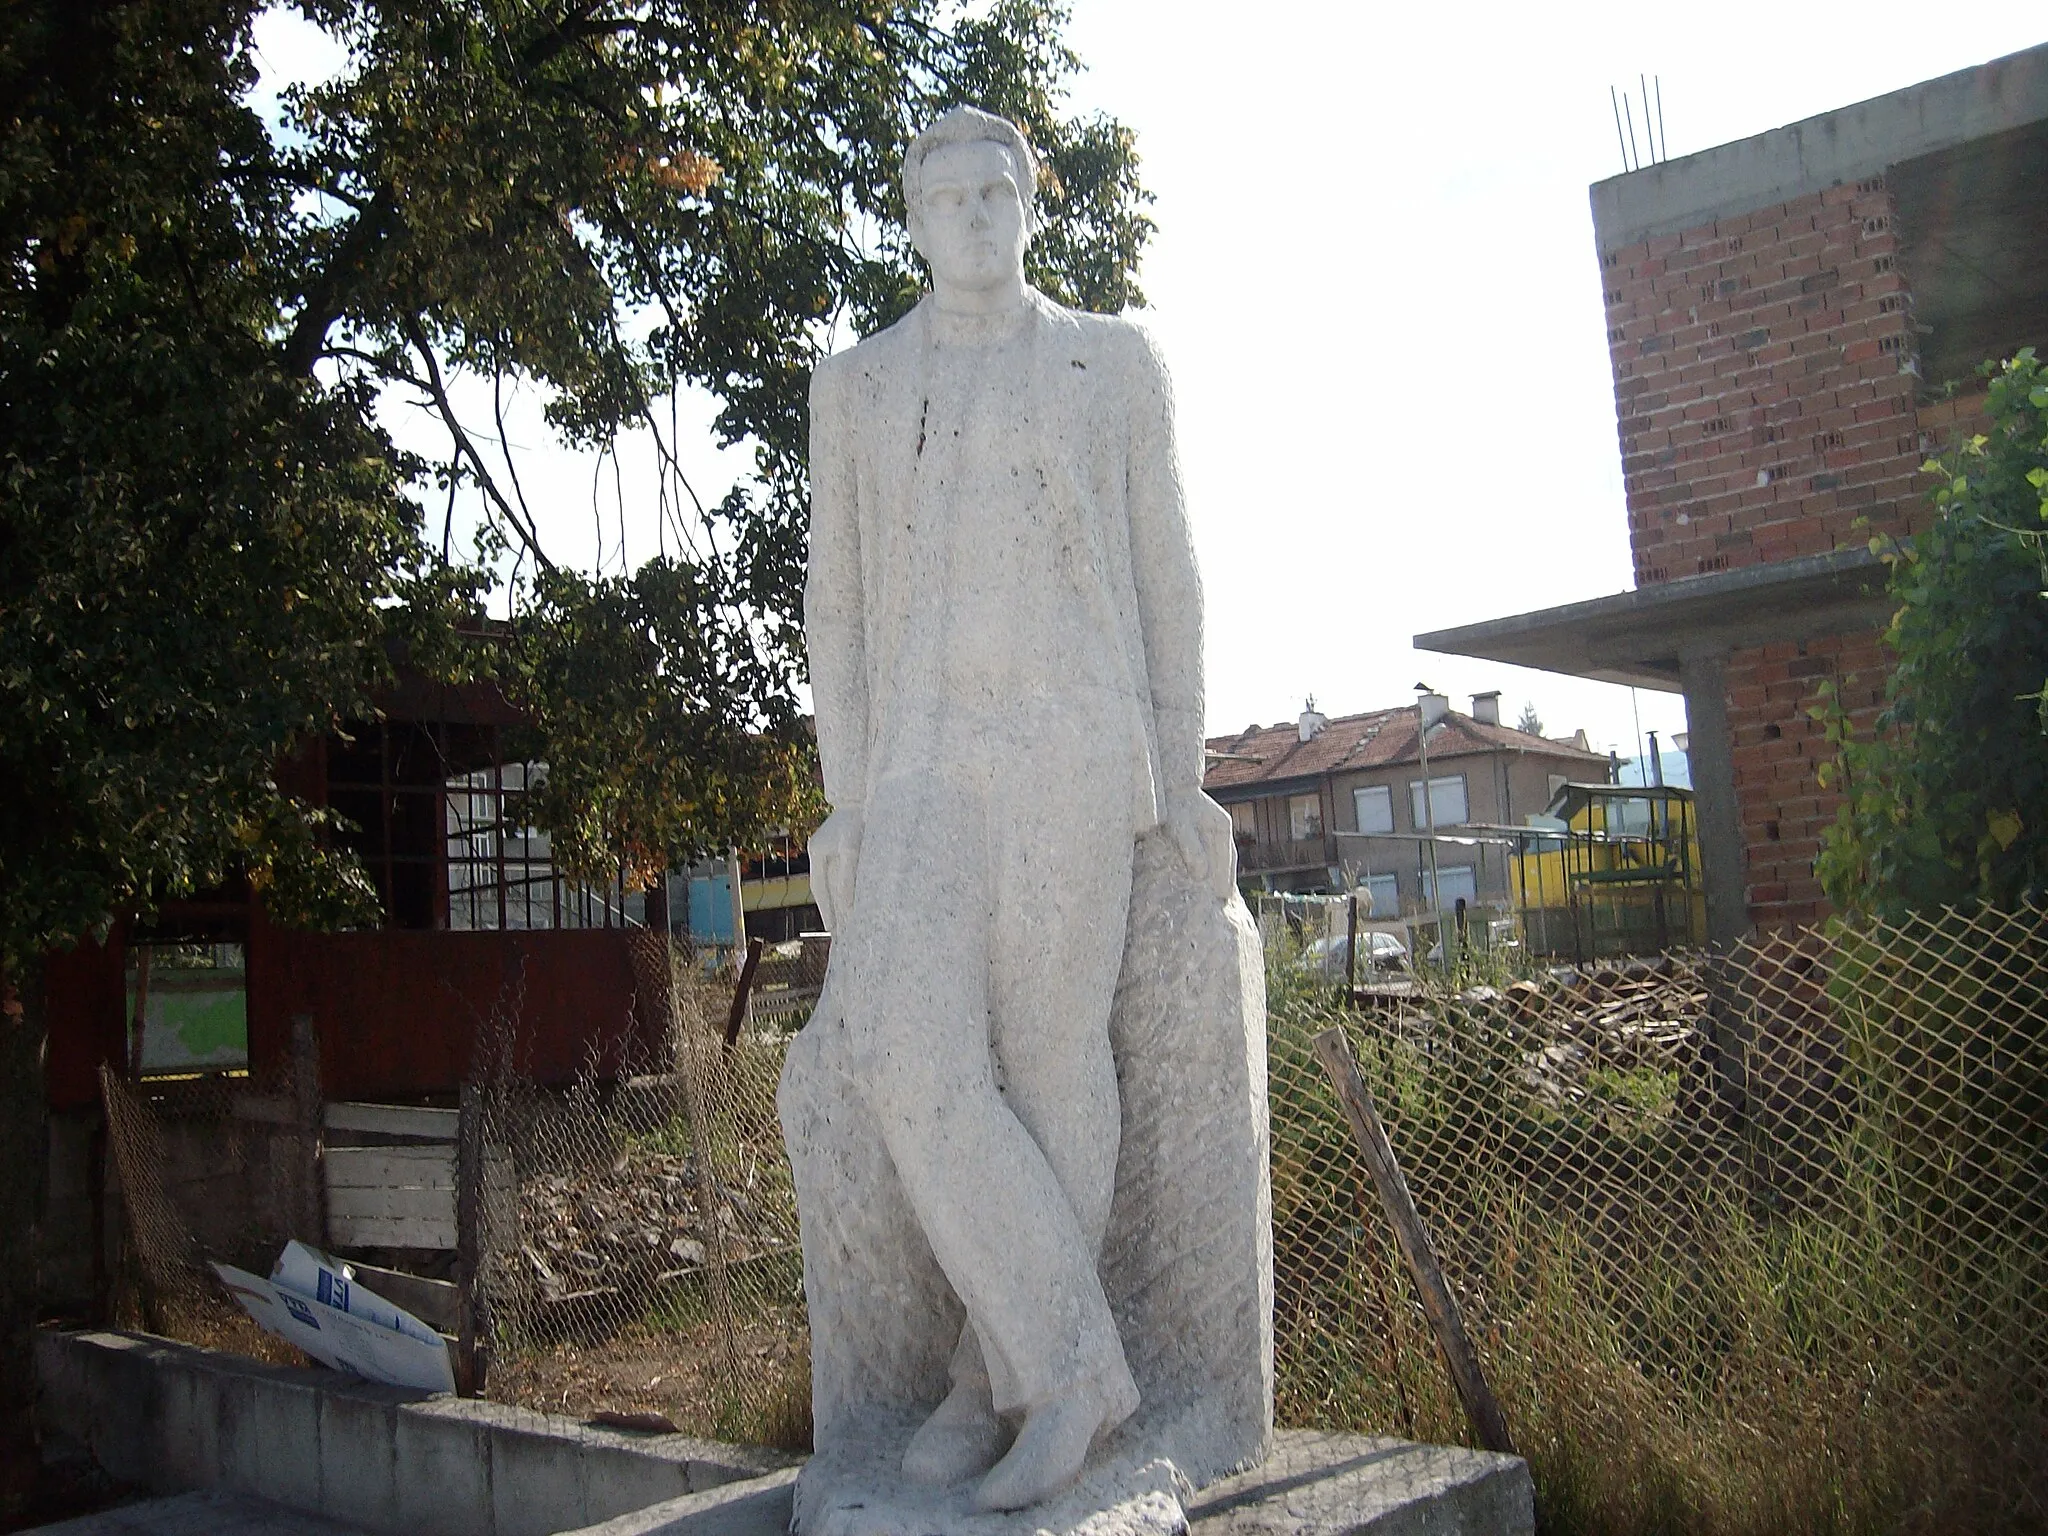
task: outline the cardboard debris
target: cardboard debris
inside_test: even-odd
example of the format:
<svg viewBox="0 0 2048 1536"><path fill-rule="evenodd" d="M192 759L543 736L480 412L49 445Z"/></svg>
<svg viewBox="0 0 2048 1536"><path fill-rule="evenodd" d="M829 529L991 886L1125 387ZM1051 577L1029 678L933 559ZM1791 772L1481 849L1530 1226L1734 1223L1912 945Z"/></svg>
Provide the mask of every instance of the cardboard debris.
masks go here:
<svg viewBox="0 0 2048 1536"><path fill-rule="evenodd" d="M288 1242L268 1279L217 1262L211 1267L256 1323L327 1366L385 1384L451 1393L456 1389L446 1340L416 1317L361 1286L348 1265L302 1243Z"/></svg>

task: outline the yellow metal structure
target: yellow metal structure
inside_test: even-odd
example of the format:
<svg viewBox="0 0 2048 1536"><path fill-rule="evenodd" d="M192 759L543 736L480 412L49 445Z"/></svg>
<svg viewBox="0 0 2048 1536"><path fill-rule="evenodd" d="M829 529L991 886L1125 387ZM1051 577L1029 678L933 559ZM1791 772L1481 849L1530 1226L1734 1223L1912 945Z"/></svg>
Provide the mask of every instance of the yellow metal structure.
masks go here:
<svg viewBox="0 0 2048 1536"><path fill-rule="evenodd" d="M1598 956L1663 952L1698 945L1705 935L1705 900L1701 880L1697 827L1691 791L1677 786L1562 785L1544 816L1517 830L1510 866L1511 887L1520 910L1525 942L1532 951L1587 960Z"/></svg>

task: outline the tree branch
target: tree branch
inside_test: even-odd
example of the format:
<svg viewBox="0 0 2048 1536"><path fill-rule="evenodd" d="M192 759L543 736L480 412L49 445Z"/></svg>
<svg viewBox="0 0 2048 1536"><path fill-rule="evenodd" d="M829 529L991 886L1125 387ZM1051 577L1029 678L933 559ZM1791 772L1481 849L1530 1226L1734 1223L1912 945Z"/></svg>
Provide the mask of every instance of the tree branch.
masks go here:
<svg viewBox="0 0 2048 1536"><path fill-rule="evenodd" d="M467 458L481 488L519 536L521 542L534 557L537 567L552 575L556 568L542 548L536 531L525 522L499 489L473 442L457 417L447 394L437 358L416 316L407 315L403 323L407 334L427 371L426 385L460 455Z"/></svg>
<svg viewBox="0 0 2048 1536"><path fill-rule="evenodd" d="M592 12L598 9L603 0L584 0L570 8L559 22L546 32L528 41L518 54L518 61L522 71L537 68L577 43L593 38L637 29L631 19L621 18L595 22L589 19Z"/></svg>
<svg viewBox="0 0 2048 1536"><path fill-rule="evenodd" d="M335 247L326 266L314 278L305 291L304 302L283 350L288 372L308 374L321 351L327 331L345 311L350 292L369 261L402 225L396 199L389 187L382 187Z"/></svg>

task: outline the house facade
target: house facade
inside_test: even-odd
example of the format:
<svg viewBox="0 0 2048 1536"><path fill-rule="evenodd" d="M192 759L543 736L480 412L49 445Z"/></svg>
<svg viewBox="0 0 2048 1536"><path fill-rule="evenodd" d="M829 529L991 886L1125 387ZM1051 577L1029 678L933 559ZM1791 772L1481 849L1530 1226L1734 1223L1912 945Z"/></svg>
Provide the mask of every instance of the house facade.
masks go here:
<svg viewBox="0 0 2048 1536"><path fill-rule="evenodd" d="M1440 900L1506 909L1511 903L1510 843L1505 830L1542 811L1565 782L1606 782L1610 761L1578 741L1536 736L1499 723L1498 693L1474 695L1469 714L1452 711L1441 695L1427 695L1420 704L1332 718L1307 710L1298 720L1209 739L1205 790L1232 815L1241 883L1249 889L1299 893L1356 890L1370 893L1375 920L1435 909L1439 901L1429 853L1433 825ZM1421 768L1424 744L1428 755L1427 785Z"/></svg>
<svg viewBox="0 0 2048 1536"><path fill-rule="evenodd" d="M546 833L525 825L519 809L529 767L515 750L522 719L490 685L443 686L407 677L381 697L379 717L313 742L278 767L280 784L309 803L338 810L351 824L339 840L359 857L383 907L380 927L320 933L275 924L245 880L192 899L166 901L146 920L121 921L106 936L48 956L45 981L50 1027L44 1077L52 1110L93 1111L102 1063L135 1078L240 1071L260 1081L275 1078L290 1056L295 1019L313 1020L323 1087L330 1097L415 1101L454 1093L472 1069L484 1021L517 1013L525 1070L544 1083L568 1083L587 1070L656 1058L668 1028L666 959L645 941L664 924L663 895L573 881L555 869Z"/></svg>
<svg viewBox="0 0 2048 1536"><path fill-rule="evenodd" d="M1981 362L2048 343L2048 44L1738 142L1636 170L1591 188L1636 583L1630 592L1416 637L1418 647L1684 694L1711 939L1812 924L1828 911L1814 862L1840 801L1815 772L1833 752L1811 710L1826 683L1865 732L1881 708L1887 661L1879 636L1891 613L1873 537L1914 533L1930 517L1921 465L1929 453L1982 418Z"/></svg>

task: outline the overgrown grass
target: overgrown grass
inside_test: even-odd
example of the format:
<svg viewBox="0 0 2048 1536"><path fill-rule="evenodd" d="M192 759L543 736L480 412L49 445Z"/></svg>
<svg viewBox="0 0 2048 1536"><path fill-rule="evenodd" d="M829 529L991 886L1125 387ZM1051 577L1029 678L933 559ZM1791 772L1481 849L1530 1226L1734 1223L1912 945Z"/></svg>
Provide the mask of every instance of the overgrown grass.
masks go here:
<svg viewBox="0 0 2048 1536"><path fill-rule="evenodd" d="M1958 1101L1898 1091L1907 1050L1871 1023L1841 1072L1848 1099L1810 1138L1826 1175L1793 1191L1759 1190L1750 1152L1755 1135L1661 1072L1620 1075L1563 1112L1531 1105L1506 1020L1443 995L1403 1026L1333 1009L1320 994L1277 975L1271 1014L1279 1415L1281 1422L1463 1441L1467 1430L1406 1275L1308 1041L1335 1021L1345 1024L1535 1481L1542 1530L1591 1536L1771 1536L2048 1530L2048 1244L2035 1223L2001 1218L1968 1192L1988 1172L1954 1134Z"/></svg>

